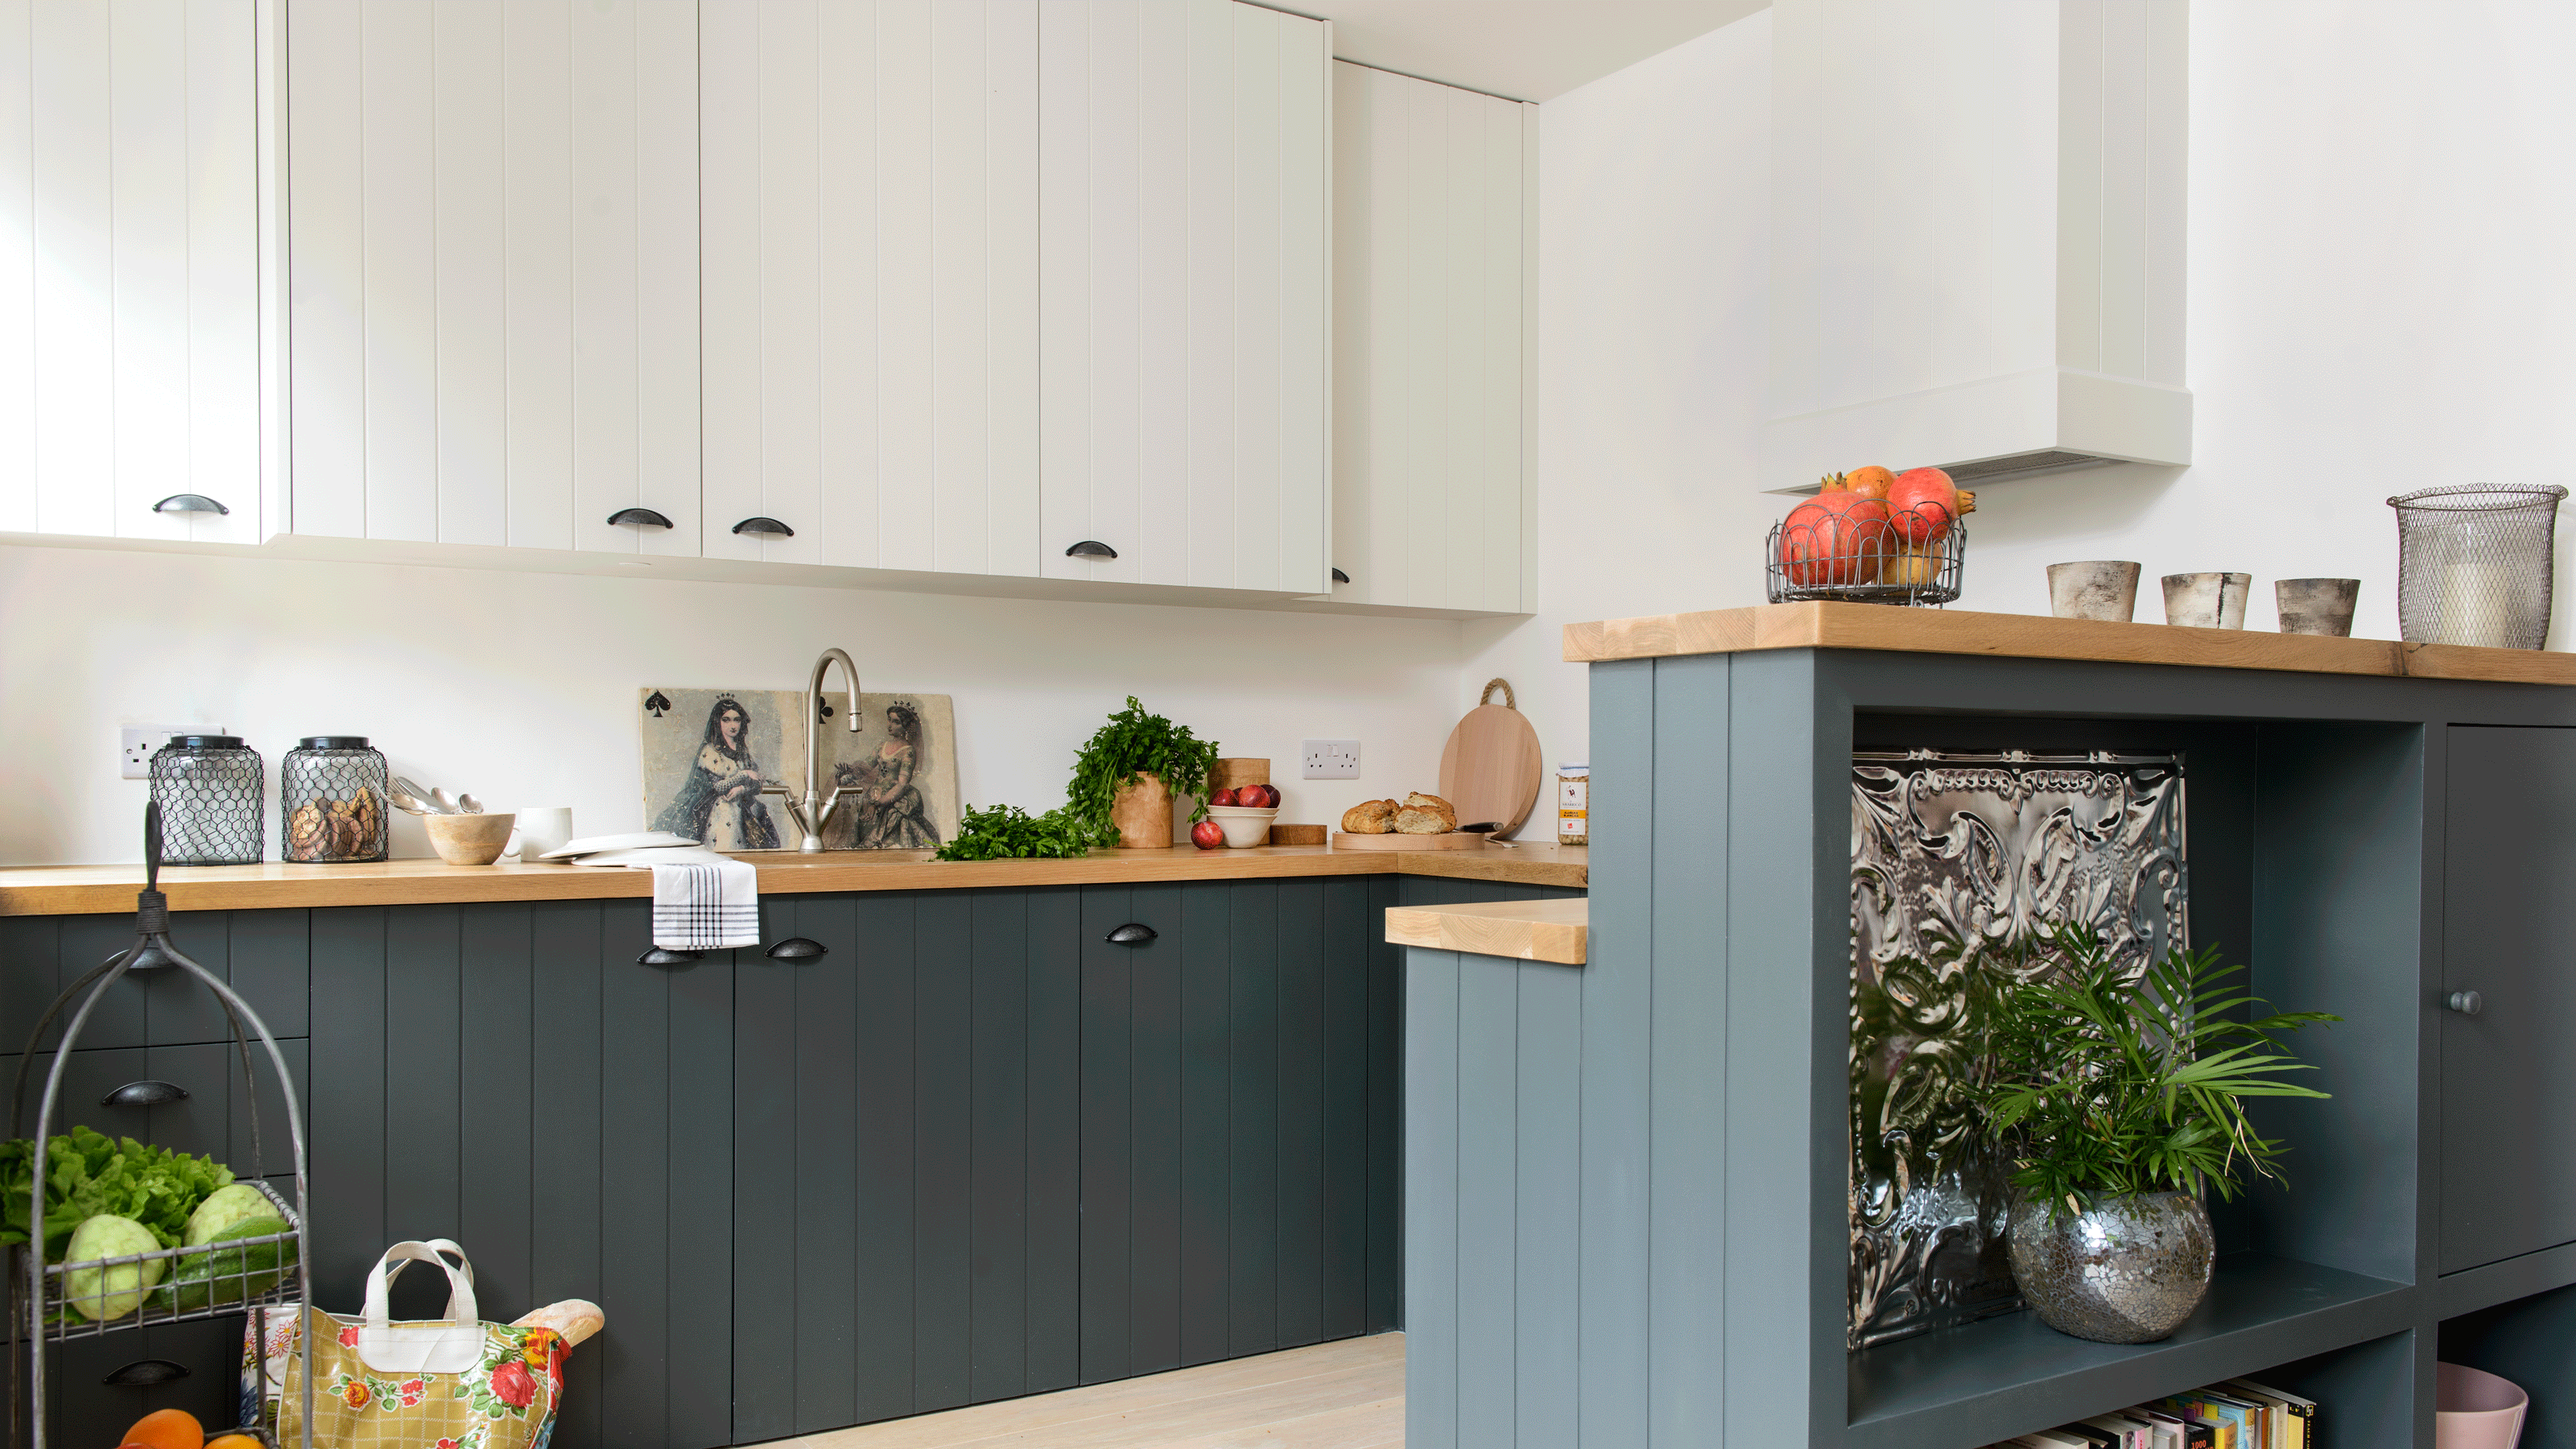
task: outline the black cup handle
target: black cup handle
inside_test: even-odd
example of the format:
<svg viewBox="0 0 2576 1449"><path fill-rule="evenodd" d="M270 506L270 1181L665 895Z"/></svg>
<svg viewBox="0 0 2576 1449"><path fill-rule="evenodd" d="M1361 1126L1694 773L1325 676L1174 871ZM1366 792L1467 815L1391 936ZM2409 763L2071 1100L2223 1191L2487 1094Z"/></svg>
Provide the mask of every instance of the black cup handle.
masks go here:
<svg viewBox="0 0 2576 1449"><path fill-rule="evenodd" d="M794 537L794 530L779 520L763 516L756 516L739 521L730 531L736 534L761 533L790 537Z"/></svg>
<svg viewBox="0 0 2576 1449"><path fill-rule="evenodd" d="M158 1080L142 1080L123 1085L102 1097L101 1106L126 1108L157 1106L189 1099L191 1093L176 1084Z"/></svg>
<svg viewBox="0 0 2576 1449"><path fill-rule="evenodd" d="M647 950L636 958L638 965L657 967L676 966L694 963L702 959L702 953L696 951L672 950L656 946Z"/></svg>
<svg viewBox="0 0 2576 1449"><path fill-rule="evenodd" d="M1157 939L1157 933L1147 925L1131 922L1114 929L1105 938L1108 943L1132 946L1143 944Z"/></svg>
<svg viewBox="0 0 2576 1449"><path fill-rule="evenodd" d="M1082 540L1068 547L1065 551L1067 557L1115 559L1119 556L1113 548L1097 540Z"/></svg>
<svg viewBox="0 0 2576 1449"><path fill-rule="evenodd" d="M154 1358L129 1362L106 1375L101 1381L102 1385L114 1387L146 1388L186 1378L191 1375L191 1369L170 1360Z"/></svg>
<svg viewBox="0 0 2576 1449"><path fill-rule="evenodd" d="M655 510L639 507L628 507L615 512L607 518L606 522L611 525L634 525L669 529L674 527L672 521L665 515Z"/></svg>
<svg viewBox="0 0 2576 1449"><path fill-rule="evenodd" d="M821 958L827 954L827 948L821 944L808 938L793 937L778 942L766 949L765 954L769 959L787 961L807 960Z"/></svg>

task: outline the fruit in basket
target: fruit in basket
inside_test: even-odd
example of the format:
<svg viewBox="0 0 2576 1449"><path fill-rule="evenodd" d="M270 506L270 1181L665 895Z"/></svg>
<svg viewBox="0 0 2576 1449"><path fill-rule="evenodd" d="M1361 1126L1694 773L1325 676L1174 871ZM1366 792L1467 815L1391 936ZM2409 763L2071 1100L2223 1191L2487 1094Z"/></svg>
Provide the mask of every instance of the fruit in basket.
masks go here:
<svg viewBox="0 0 2576 1449"><path fill-rule="evenodd" d="M1211 793L1206 802L1210 807L1233 807L1236 803L1236 791L1232 789L1217 789Z"/></svg>
<svg viewBox="0 0 2576 1449"><path fill-rule="evenodd" d="M141 1445L149 1449L204 1449L205 1438L201 1424L193 1415L178 1409L160 1409L146 1415L126 1431L123 1443L128 1446Z"/></svg>
<svg viewBox="0 0 2576 1449"><path fill-rule="evenodd" d="M235 1432L221 1435L205 1442L204 1449L267 1449L266 1445L256 1436Z"/></svg>
<svg viewBox="0 0 2576 1449"><path fill-rule="evenodd" d="M162 1244L139 1221L111 1214L96 1214L82 1221L73 1233L67 1251L62 1293L72 1309L91 1322L109 1321L130 1315L139 1307L166 1271L167 1259L148 1259L139 1263L89 1265L103 1260L162 1251Z"/></svg>
<svg viewBox="0 0 2576 1449"><path fill-rule="evenodd" d="M1952 524L1961 516L1975 510L1975 493L1957 489L1948 474L1937 468L1922 467L1897 475L1887 497L1887 506L1893 516L1895 528L1908 544L1924 545L1946 536Z"/></svg>
<svg viewBox="0 0 2576 1449"><path fill-rule="evenodd" d="M288 1233L290 1226L271 1209L268 1215L240 1220L205 1242L206 1252L182 1256L163 1283L154 1289L149 1301L157 1313L185 1313L199 1311L211 1305L237 1303L266 1294L278 1285L297 1260L297 1244L292 1238L277 1242L255 1242L236 1248L224 1244Z"/></svg>
<svg viewBox="0 0 2576 1449"><path fill-rule="evenodd" d="M1925 548L1900 547L1898 551L1881 563L1878 581L1883 584L1909 588L1929 588L1939 582L1942 560Z"/></svg>
<svg viewBox="0 0 2576 1449"><path fill-rule="evenodd" d="M1896 475L1884 466L1871 465L1850 471L1845 477L1845 489L1861 496L1884 500L1889 497Z"/></svg>
<svg viewBox="0 0 2576 1449"><path fill-rule="evenodd" d="M1791 584L1802 586L1838 586L1872 581L1881 555L1887 548L1888 505L1880 501L1845 489L1820 493L1795 507L1780 526L1780 560Z"/></svg>
<svg viewBox="0 0 2576 1449"><path fill-rule="evenodd" d="M182 1239L183 1245L194 1246L214 1240L218 1236L241 1236L227 1231L238 1223L257 1218L276 1219L278 1210L259 1189L247 1183L235 1183L210 1193L189 1217Z"/></svg>

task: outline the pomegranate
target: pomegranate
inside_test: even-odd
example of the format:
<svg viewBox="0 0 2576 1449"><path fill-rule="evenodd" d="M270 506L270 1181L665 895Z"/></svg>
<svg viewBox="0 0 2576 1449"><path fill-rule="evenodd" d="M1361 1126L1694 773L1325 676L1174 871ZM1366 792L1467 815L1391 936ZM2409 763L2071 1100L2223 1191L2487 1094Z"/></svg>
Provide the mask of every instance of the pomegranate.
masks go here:
<svg viewBox="0 0 2576 1449"><path fill-rule="evenodd" d="M1949 476L1939 468L1914 468L1896 476L1886 500L1897 531L1909 544L1923 545L1944 537L1958 517L1975 510L1974 493L1958 490Z"/></svg>
<svg viewBox="0 0 2576 1449"><path fill-rule="evenodd" d="M1880 583L1910 588L1927 588L1939 582L1941 560L1932 553L1914 548L1902 548L1882 563L1878 579Z"/></svg>
<svg viewBox="0 0 2576 1449"><path fill-rule="evenodd" d="M1885 500L1889 495L1896 476L1891 471L1881 466L1871 465L1850 471L1845 477L1845 487L1850 491L1863 496Z"/></svg>
<svg viewBox="0 0 2576 1449"><path fill-rule="evenodd" d="M1780 552L1790 583L1800 586L1835 586L1866 582L1875 574L1879 555L1886 549L1889 512L1886 503L1845 490L1820 493L1792 509L1781 527Z"/></svg>

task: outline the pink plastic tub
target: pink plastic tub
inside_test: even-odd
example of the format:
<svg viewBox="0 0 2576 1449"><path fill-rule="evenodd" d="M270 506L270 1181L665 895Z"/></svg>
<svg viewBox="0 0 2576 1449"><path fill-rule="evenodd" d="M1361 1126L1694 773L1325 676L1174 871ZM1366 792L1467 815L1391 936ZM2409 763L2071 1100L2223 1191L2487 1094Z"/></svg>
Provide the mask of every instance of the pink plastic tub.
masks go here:
<svg viewBox="0 0 2576 1449"><path fill-rule="evenodd" d="M2515 1449L2529 1402L2525 1391L2505 1378L2461 1365L2441 1362L2438 1366L2436 1417L2436 1449Z"/></svg>

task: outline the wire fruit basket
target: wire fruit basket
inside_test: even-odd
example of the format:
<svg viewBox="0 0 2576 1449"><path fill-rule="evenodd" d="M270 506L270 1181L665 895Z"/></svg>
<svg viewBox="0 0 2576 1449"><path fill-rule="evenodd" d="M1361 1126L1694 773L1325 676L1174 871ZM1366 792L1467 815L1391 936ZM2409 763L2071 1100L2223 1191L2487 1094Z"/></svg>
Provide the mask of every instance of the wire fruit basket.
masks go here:
<svg viewBox="0 0 2576 1449"><path fill-rule="evenodd" d="M158 803L146 808L146 888L138 895L136 942L86 973L58 996L31 1033L12 1093L10 1126L22 1120L28 1071L56 1020L71 1011L52 1056L32 1132L32 1166L23 1271L9 1276L26 1377L12 1373L12 1436L23 1422L31 1449L45 1449L48 1347L134 1328L247 1313L257 1342L266 1343L269 1311L310 1302L306 1143L300 1105L282 1048L257 1013L229 984L170 945L168 900L157 888L162 840ZM225 1012L239 1059L251 1138L251 1174L236 1180L257 1190L286 1225L284 1230L142 1253L48 1265L44 1249L50 1128L64 1097L64 1076L83 1028L106 994L129 973L166 970L185 972L213 992ZM265 1180L251 1042L261 1044L283 1099L294 1158L293 1202ZM309 1335L296 1334L304 1400L302 1449L312 1449L312 1380ZM239 1431L276 1443L262 1426L246 1425Z"/></svg>
<svg viewBox="0 0 2576 1449"><path fill-rule="evenodd" d="M1961 594L1966 529L1962 521L1925 510L1902 510L1870 516L1825 512L1803 504L1769 531L1765 554L1767 599L1773 603L1821 600L1932 607L1955 601Z"/></svg>

